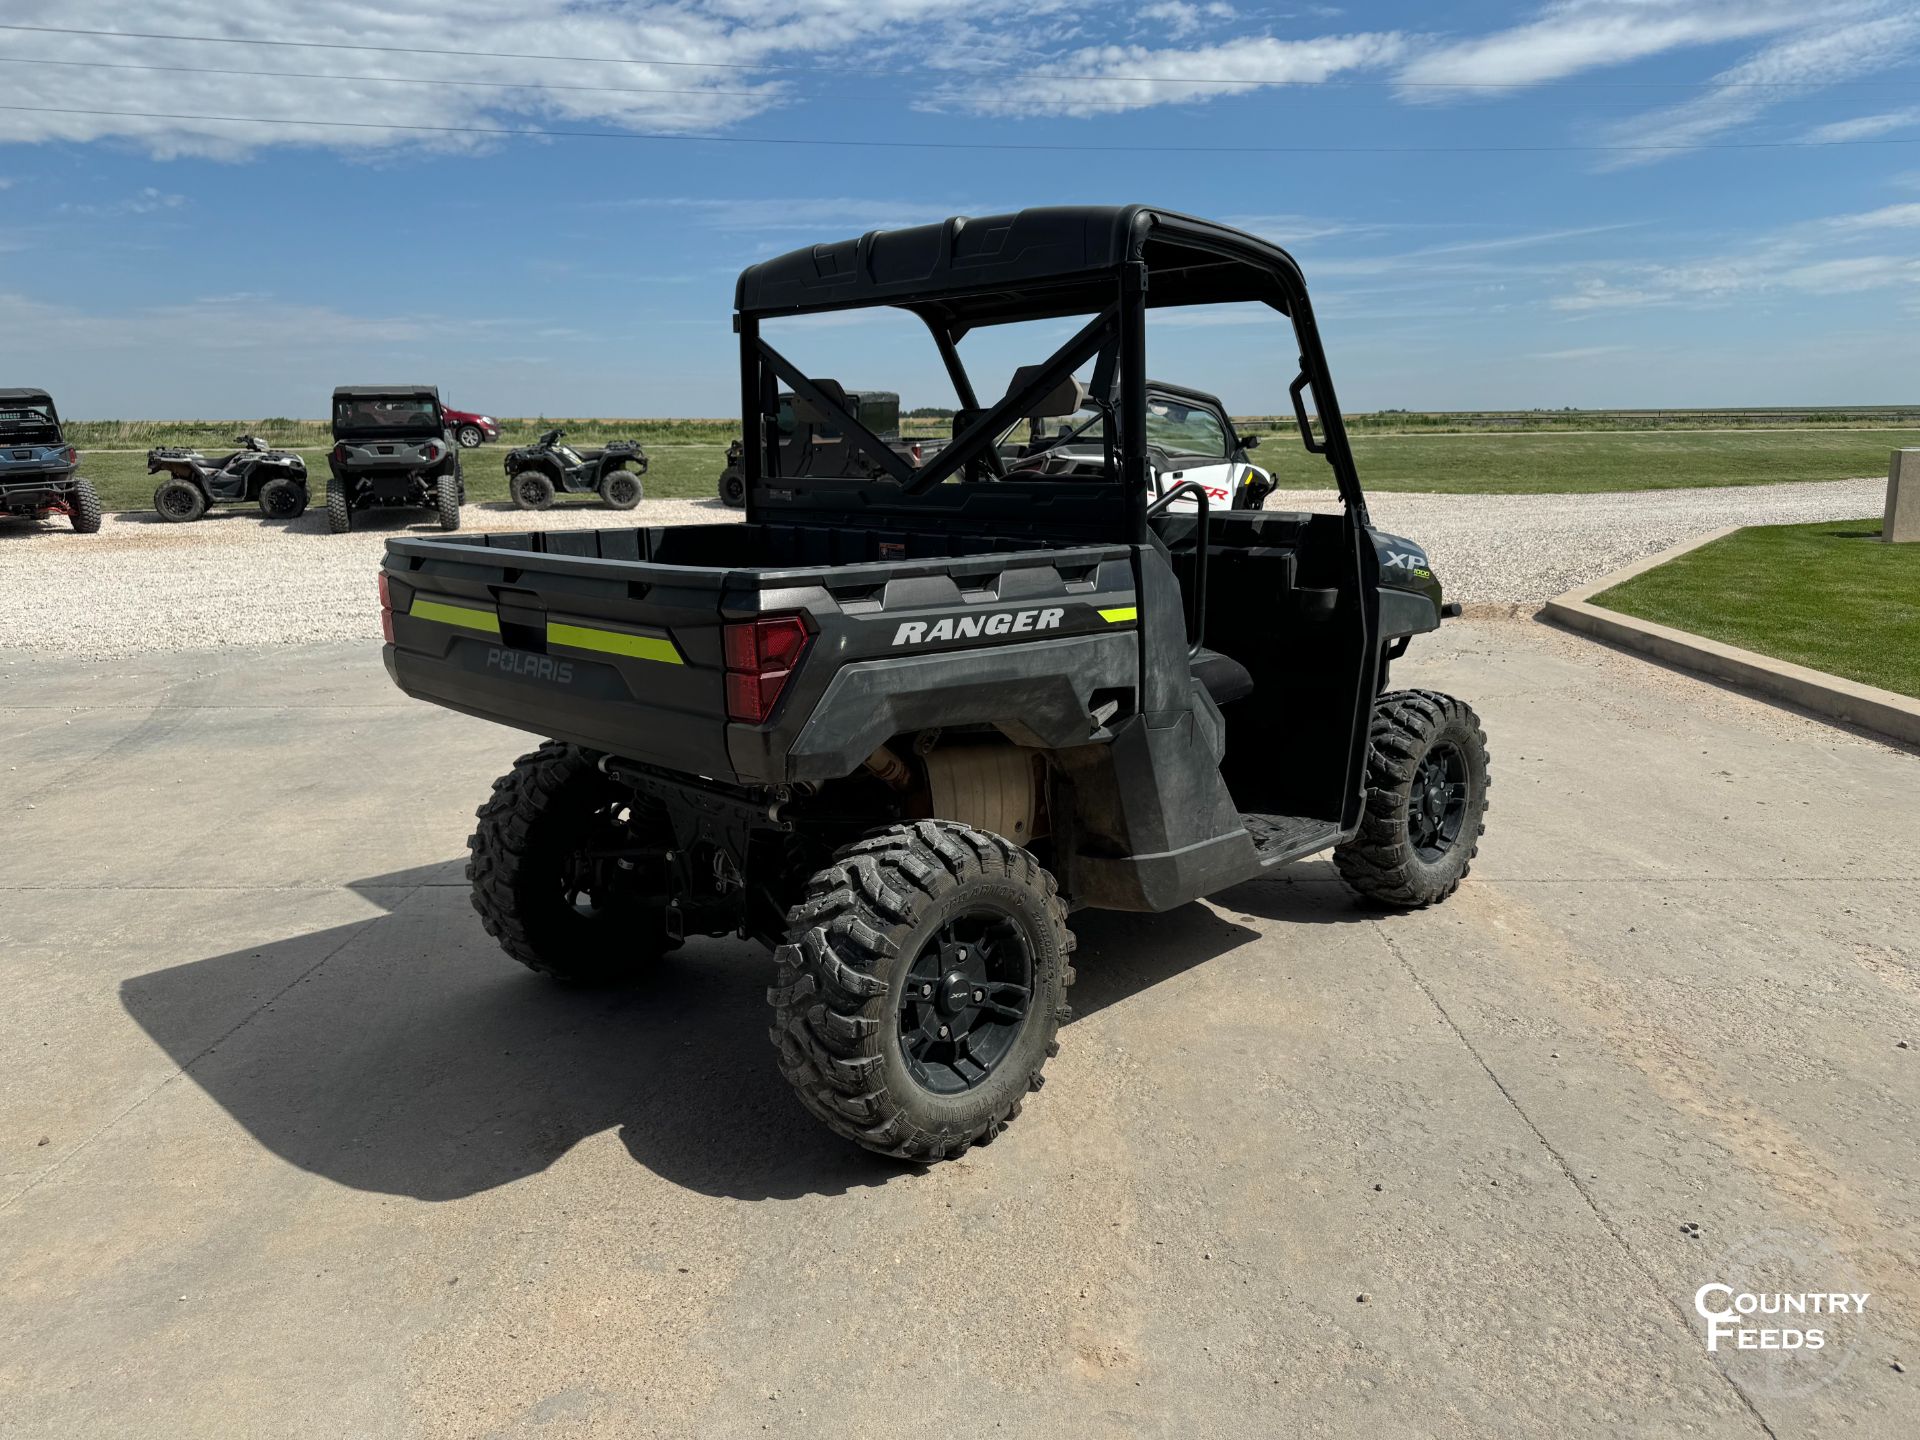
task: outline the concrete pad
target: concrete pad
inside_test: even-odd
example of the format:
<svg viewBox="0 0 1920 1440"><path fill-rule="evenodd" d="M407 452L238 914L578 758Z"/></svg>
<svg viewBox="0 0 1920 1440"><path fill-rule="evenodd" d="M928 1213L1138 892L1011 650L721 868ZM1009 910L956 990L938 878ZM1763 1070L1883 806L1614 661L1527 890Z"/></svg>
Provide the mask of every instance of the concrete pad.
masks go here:
<svg viewBox="0 0 1920 1440"><path fill-rule="evenodd" d="M36 666L34 705L74 706L87 766L0 781L0 931L15 991L0 1027L0 1410L13 1434L638 1435L941 1432L1102 1435L1905 1434L1919 1347L1913 1078L1920 1059L1920 963L1909 931L1920 866L1898 836L1920 800L1920 759L1530 624L1451 625L1396 668L1395 682L1453 689L1481 709L1494 747L1494 809L1474 877L1443 907L1399 917L1359 909L1320 861L1159 918L1081 914L1080 983L1047 1088L995 1145L924 1173L872 1158L819 1130L778 1081L764 1034L765 955L740 942L695 942L630 992L569 992L522 973L478 930L458 872L472 809L527 738L403 700L359 645L160 662L139 686L96 691L79 661ZM1837 1334L1832 1374L1707 1354L1691 1297L1762 1236L1785 1234L1828 1276L1874 1296Z"/></svg>

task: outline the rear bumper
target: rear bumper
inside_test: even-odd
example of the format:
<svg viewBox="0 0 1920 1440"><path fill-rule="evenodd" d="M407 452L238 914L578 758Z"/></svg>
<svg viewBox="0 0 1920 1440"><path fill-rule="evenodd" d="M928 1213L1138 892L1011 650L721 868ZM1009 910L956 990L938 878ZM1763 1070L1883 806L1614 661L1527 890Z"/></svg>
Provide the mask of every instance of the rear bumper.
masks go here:
<svg viewBox="0 0 1920 1440"><path fill-rule="evenodd" d="M392 618L397 643L383 645L382 660L395 685L411 697L492 722L670 770L731 783L739 780L725 754L725 718L668 691L678 687L654 673L666 668L646 661L617 657L596 658L563 648L540 654L483 633L464 632L399 611Z"/></svg>
<svg viewBox="0 0 1920 1440"><path fill-rule="evenodd" d="M0 474L0 510L11 513L40 509L67 501L80 478L71 468L56 473L28 474Z"/></svg>

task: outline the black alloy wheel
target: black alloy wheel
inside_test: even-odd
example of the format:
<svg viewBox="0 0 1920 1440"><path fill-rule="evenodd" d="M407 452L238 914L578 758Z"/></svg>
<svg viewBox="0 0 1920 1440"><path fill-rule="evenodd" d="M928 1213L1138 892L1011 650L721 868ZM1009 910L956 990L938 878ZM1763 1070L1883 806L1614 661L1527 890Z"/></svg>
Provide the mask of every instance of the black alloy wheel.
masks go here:
<svg viewBox="0 0 1920 1440"><path fill-rule="evenodd" d="M1410 838L1416 854L1429 864L1440 860L1458 840L1466 812L1469 794L1467 760L1457 745L1443 740L1429 751L1416 772L1410 792L1408 814Z"/></svg>
<svg viewBox="0 0 1920 1440"><path fill-rule="evenodd" d="M957 1094L984 1082L1013 1047L1027 1020L1032 993L1032 954L1018 925L1004 912L976 910L951 918L932 935L904 979L899 1010L899 1039L907 1071L920 1086L936 1094Z"/></svg>

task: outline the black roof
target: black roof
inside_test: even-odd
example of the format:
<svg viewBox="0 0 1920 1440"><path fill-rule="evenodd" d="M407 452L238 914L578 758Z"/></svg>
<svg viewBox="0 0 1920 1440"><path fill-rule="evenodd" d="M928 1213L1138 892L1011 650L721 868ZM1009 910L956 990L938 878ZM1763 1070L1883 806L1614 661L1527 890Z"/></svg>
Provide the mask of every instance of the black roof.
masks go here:
<svg viewBox="0 0 1920 1440"><path fill-rule="evenodd" d="M9 388L0 390L0 404L52 404L52 398L45 390L30 388Z"/></svg>
<svg viewBox="0 0 1920 1440"><path fill-rule="evenodd" d="M360 385L360 386L336 386L333 393L334 400L361 398L376 398L429 397L439 402L439 393L435 385Z"/></svg>
<svg viewBox="0 0 1920 1440"><path fill-rule="evenodd" d="M735 307L744 315L771 316L875 305L899 305L959 328L1098 311L1113 301L1120 266L1143 260L1151 271L1146 303L1158 307L1264 299L1286 308L1305 288L1297 263L1282 248L1231 227L1151 206L1047 207L979 218L957 217L941 222L811 246L748 267L739 277Z"/></svg>

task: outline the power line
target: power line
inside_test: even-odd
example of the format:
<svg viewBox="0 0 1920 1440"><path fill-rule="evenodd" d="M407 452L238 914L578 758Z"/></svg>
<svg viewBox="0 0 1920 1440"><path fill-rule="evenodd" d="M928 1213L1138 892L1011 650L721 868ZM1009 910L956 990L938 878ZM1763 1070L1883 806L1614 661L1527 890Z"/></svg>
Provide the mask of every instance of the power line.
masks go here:
<svg viewBox="0 0 1920 1440"><path fill-rule="evenodd" d="M133 111L0 104L0 112L406 132L536 138L566 138L795 147L818 147L911 150L1143 154L1463 154L1681 152L1719 150L1819 149L1920 144L1920 137L1818 141L1759 141L1653 145L1577 145L1385 146L1097 145L1060 143L875 140L783 136L779 137L528 127L429 125L380 122Z"/></svg>
<svg viewBox="0 0 1920 1440"><path fill-rule="evenodd" d="M368 53L588 64L640 65L786 73L839 73L898 74L897 70L878 67L781 65L750 61L706 61L590 55L547 54L154 32L136 32L0 23L0 31L108 38L345 51ZM1012 71L979 69L953 71L954 75L981 78L1036 79L1097 83L1134 83L1232 86L1326 86L1448 90L1512 90L1524 87L1511 82L1419 82L1395 80L1315 80L1273 77L1204 77L1067 73L1047 69ZM1541 82L1562 87L1692 89L1713 85L1728 89L1862 88L1889 85L1911 88L1911 81L1831 81L1722 82L1709 79L1702 81Z"/></svg>

